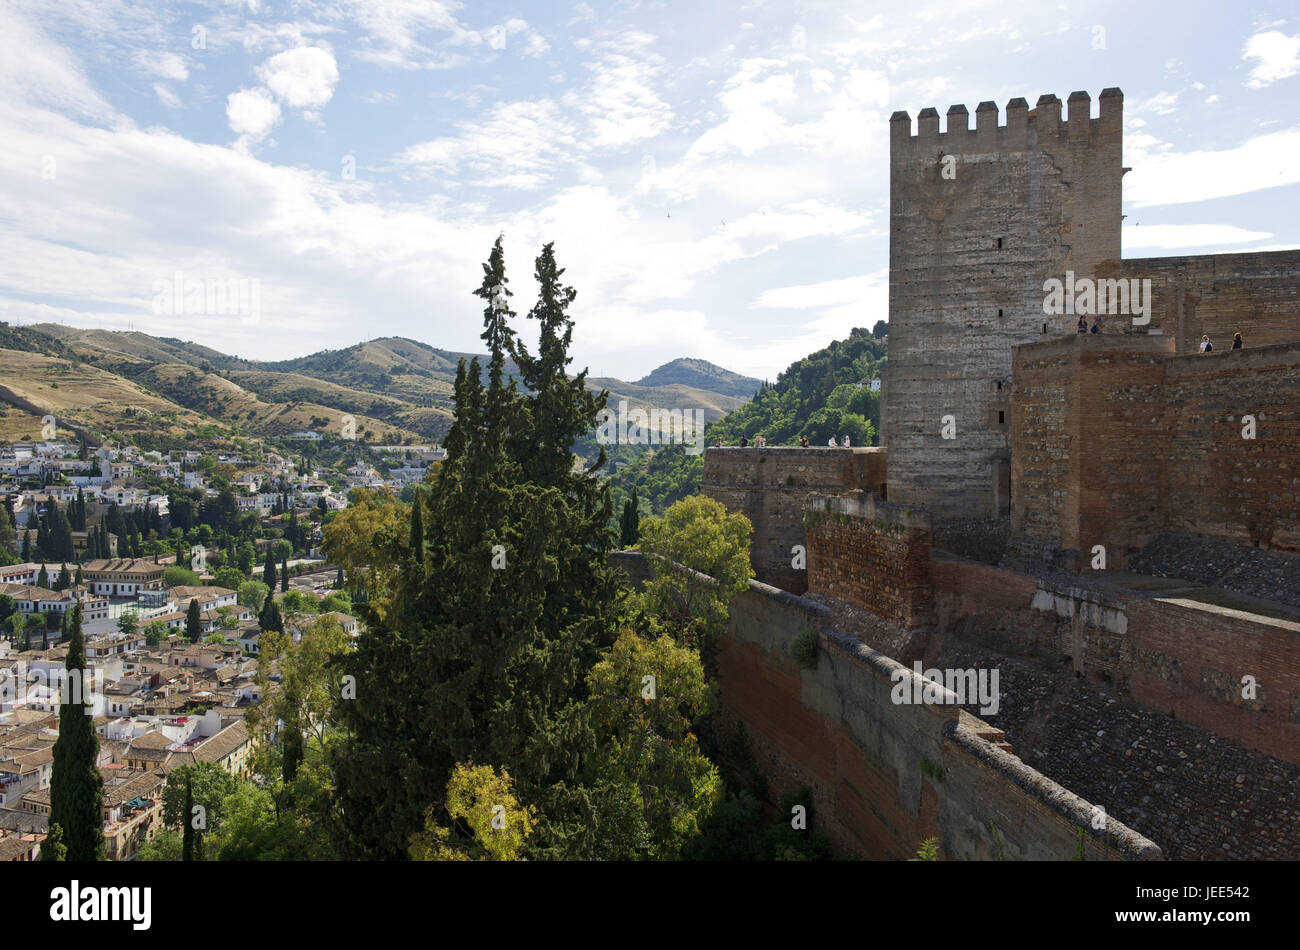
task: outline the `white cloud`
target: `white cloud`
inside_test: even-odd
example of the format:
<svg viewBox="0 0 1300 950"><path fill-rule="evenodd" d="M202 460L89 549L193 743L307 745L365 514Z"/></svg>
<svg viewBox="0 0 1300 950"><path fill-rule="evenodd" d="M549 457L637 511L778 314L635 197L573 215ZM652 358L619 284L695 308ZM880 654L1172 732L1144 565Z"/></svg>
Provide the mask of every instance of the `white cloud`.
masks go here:
<svg viewBox="0 0 1300 950"><path fill-rule="evenodd" d="M1252 35L1243 47L1242 59L1256 62L1245 85L1249 87L1263 87L1300 73L1300 34L1289 36L1275 30Z"/></svg>
<svg viewBox="0 0 1300 950"><path fill-rule="evenodd" d="M258 78L284 103L295 108L319 109L329 102L340 75L332 52L316 46L303 46L276 54L257 69Z"/></svg>
<svg viewBox="0 0 1300 950"><path fill-rule="evenodd" d="M1186 225L1161 225L1145 226L1127 225L1122 228L1122 244L1125 250L1137 248L1195 248L1239 244L1271 238L1272 234L1268 232L1251 231L1231 225L1213 224L1190 224Z"/></svg>
<svg viewBox="0 0 1300 950"><path fill-rule="evenodd" d="M466 182L483 186L531 190L551 181L580 151L577 128L552 100L498 103L480 117L459 123L460 134L411 145L393 158L396 164L413 168L427 174L456 177Z"/></svg>
<svg viewBox="0 0 1300 950"><path fill-rule="evenodd" d="M1300 164L1293 159L1300 151L1300 128L1255 137L1235 148L1216 151L1196 151L1178 154L1159 154L1147 157L1125 178L1125 199L1137 207L1194 202L1249 193L1260 190L1300 182Z"/></svg>
<svg viewBox="0 0 1300 950"><path fill-rule="evenodd" d="M236 134L248 136L255 140L264 138L279 121L281 114L280 106L266 90L260 87L255 87L230 94L227 100L227 117L230 127Z"/></svg>
<svg viewBox="0 0 1300 950"><path fill-rule="evenodd" d="M750 308L767 308L790 309L819 308L855 302L866 297L879 282L879 275L861 275L811 284L773 288L764 291L750 304Z"/></svg>
<svg viewBox="0 0 1300 950"><path fill-rule="evenodd" d="M155 83L153 87L155 94L161 102L169 107L175 108L181 105L180 99L176 95L170 88L161 83Z"/></svg>
<svg viewBox="0 0 1300 950"><path fill-rule="evenodd" d="M653 84L663 70L664 59L650 50L655 38L645 33L629 32L597 44L598 58L587 65L594 77L584 89L568 91L563 99L566 105L582 113L587 118L592 144L598 147L620 147L655 137L671 125L673 110L655 91Z"/></svg>
<svg viewBox="0 0 1300 950"><path fill-rule="evenodd" d="M175 81L185 81L189 75L189 71L183 59L175 53L163 53L140 51L137 55L135 60L137 67L145 74Z"/></svg>

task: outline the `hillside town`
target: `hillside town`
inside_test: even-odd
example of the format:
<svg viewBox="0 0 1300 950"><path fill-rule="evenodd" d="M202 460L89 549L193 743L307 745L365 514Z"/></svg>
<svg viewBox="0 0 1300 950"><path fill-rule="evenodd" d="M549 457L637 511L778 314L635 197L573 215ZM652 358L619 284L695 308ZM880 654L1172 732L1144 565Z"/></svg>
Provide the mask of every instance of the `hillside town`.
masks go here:
<svg viewBox="0 0 1300 950"><path fill-rule="evenodd" d="M107 857L129 861L163 829L163 790L173 769L208 762L234 777L252 778L254 744L243 717L278 674L257 675L263 634L274 629L297 641L307 623L323 617L353 639L361 633L341 567L325 561L321 530L356 490L399 493L421 483L444 451L436 446L377 447L371 455L377 464L359 460L336 471L268 450L254 455L183 450L162 454L127 445L105 445L92 452L83 442L47 441L0 446L0 758L0 861L37 861L47 831L54 755L62 694L67 686L68 622L79 604L89 693L85 701L98 738L98 766L105 786L103 829Z"/></svg>

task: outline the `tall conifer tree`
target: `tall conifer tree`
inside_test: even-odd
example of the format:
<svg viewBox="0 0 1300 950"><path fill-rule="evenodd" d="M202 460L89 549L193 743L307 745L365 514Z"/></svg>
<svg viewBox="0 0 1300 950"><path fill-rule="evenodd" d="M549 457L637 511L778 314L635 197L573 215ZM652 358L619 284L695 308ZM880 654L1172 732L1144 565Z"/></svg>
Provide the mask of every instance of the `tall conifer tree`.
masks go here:
<svg viewBox="0 0 1300 950"><path fill-rule="evenodd" d="M67 861L93 861L105 859L105 844L103 834L103 781L97 765L99 747L91 715L90 684L86 669L82 628L82 604L78 602L73 606L68 651L65 663L66 676L59 717L59 735L53 749L50 823L59 825L62 830Z"/></svg>
<svg viewBox="0 0 1300 950"><path fill-rule="evenodd" d="M420 508L425 551L421 572L409 555L388 601L362 608L368 627L344 665L368 700L338 706L351 739L336 751L335 765L347 847L361 855L403 858L412 832L422 829L425 809L441 799L452 768L463 761L489 762L508 770L523 798L538 805L545 817L531 846L538 856L579 856L590 852L591 810L577 779L584 753L594 745L585 723L585 678L601 647L612 642L615 586L604 560L610 545L608 490L591 470L572 472L572 442L595 428L600 400L564 377L571 325L564 313L575 292L555 285L559 275L549 245L538 261L542 356L530 362L525 396L506 377L506 358L514 349L501 239L497 240L476 293L486 301L483 338L490 349L486 389L478 360L459 363L454 390L455 421L444 441L447 455ZM404 537L400 554L411 555L413 545Z"/></svg>

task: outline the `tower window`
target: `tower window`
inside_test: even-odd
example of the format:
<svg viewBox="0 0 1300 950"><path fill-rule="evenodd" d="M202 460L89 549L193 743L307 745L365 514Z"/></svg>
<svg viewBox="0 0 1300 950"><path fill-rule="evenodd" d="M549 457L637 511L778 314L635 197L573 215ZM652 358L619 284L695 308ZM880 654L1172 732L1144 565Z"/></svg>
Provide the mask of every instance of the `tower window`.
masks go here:
<svg viewBox="0 0 1300 950"><path fill-rule="evenodd" d="M1002 308L999 308L997 312L998 317L1002 319L1004 313Z"/></svg>
<svg viewBox="0 0 1300 950"><path fill-rule="evenodd" d="M1003 384L1001 380L997 380L996 383L996 390L1001 391L1003 387Z"/></svg>
<svg viewBox="0 0 1300 950"><path fill-rule="evenodd" d="M1003 238L999 237L997 240L997 248L1002 250L1003 246Z"/></svg>
<svg viewBox="0 0 1300 950"><path fill-rule="evenodd" d="M999 424L1005 424L1005 411L998 411L998 420Z"/></svg>

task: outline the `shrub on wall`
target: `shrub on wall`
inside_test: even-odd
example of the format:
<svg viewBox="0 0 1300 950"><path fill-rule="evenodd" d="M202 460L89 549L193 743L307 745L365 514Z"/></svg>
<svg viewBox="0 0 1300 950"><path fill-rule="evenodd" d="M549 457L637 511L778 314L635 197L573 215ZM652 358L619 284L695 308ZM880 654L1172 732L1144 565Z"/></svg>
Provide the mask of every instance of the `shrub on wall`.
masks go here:
<svg viewBox="0 0 1300 950"><path fill-rule="evenodd" d="M796 635L792 641L789 650L789 655L801 666L807 669L813 669L817 666L819 644L817 635L813 630L805 629Z"/></svg>

